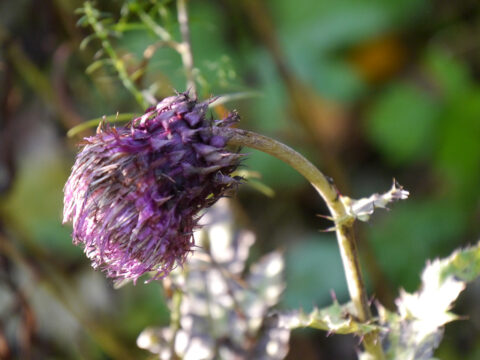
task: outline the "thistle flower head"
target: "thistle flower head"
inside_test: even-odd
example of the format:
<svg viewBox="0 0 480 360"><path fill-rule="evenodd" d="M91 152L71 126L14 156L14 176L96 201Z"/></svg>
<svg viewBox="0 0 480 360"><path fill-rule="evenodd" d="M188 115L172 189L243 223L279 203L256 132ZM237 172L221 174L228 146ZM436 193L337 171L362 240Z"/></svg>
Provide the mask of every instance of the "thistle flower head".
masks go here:
<svg viewBox="0 0 480 360"><path fill-rule="evenodd" d="M73 243L83 245L87 257L91 259L93 267L103 269L108 276L118 280L131 279L135 281L146 272L155 271L158 278L167 275L176 264L182 264L194 245L192 233L199 221L199 212L215 203L225 192L238 184L238 179L230 176L239 164L241 155L225 150L226 138L212 134L212 126L228 126L237 120L236 114L231 114L225 120L209 121L205 116L209 103L199 103L183 93L165 99L125 127L119 128L101 126L96 135L85 139L64 189L64 222L73 221Z"/></svg>

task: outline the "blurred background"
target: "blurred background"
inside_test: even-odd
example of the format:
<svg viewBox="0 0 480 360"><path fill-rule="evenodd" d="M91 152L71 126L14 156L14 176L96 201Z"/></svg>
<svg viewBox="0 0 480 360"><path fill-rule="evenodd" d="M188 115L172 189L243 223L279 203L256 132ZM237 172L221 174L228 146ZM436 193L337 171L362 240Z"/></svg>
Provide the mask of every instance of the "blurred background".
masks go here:
<svg viewBox="0 0 480 360"><path fill-rule="evenodd" d="M369 293L392 310L400 287L412 292L419 286L419 274L428 259L450 254L454 249L477 241L480 228L480 7L476 0L362 0L269 0L193 0L189 3L193 47L200 97L254 91L255 97L230 102L216 109L216 115L237 108L242 118L240 126L278 139L300 151L334 179L341 193L357 198L388 190L394 177L411 192L410 200L392 205L392 212L378 212L368 224L358 224L357 233ZM114 70L95 60L104 58L99 40L93 39L80 50L80 43L93 32L90 28L76 26L81 0L4 0L0 2L0 359L119 359L148 358L148 353L137 348L135 339L146 326L167 324L169 315L160 283L128 285L116 291L100 272L94 272L81 249L72 246L69 225L61 226L63 189L74 159L78 141L90 131L69 139L65 134L70 128L92 118L119 113L142 113L142 109L123 87ZM319 231L332 225L315 214L327 215L327 210L311 186L288 166L264 154L246 149L249 156L244 168L260 173L260 182L275 191L274 197L252 185L243 186L234 200L245 225L257 235L253 258L280 247L286 259L286 288L280 307L309 309L330 304L333 290L341 303L349 299L334 235ZM186 89L179 55L166 48L145 50L157 41L154 34L125 12L125 1L97 1L98 8L110 13L118 27L110 40L129 72L141 71L134 82L158 99ZM447 326L444 340L435 356L442 359L480 359L480 283L473 283L458 301L455 311L469 318ZM288 359L354 359L358 340L347 336L329 336L320 331L294 331ZM176 35L175 2L158 1L166 11L157 16ZM147 7L154 1L136 1Z"/></svg>

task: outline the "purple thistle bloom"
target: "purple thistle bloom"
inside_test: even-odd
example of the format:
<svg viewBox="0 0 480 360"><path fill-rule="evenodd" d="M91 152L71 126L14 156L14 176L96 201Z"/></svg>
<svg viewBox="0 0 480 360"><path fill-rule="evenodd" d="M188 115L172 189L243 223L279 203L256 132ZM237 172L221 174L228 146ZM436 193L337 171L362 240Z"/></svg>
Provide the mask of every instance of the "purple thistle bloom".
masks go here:
<svg viewBox="0 0 480 360"><path fill-rule="evenodd" d="M135 282L144 272L156 271L155 279L167 275L176 264L182 264L194 246L192 233L197 226L200 211L212 205L230 189L236 187L239 179L229 175L237 168L242 155L225 150L227 139L212 134L212 126L228 126L237 120L237 114L231 114L225 119L212 122L205 119L208 103L198 103L184 94L163 99L156 107L149 108L144 115L133 120L127 127L117 128L102 125L95 136L85 138L64 190L64 222L73 221L73 244L82 244L87 257L91 259L93 268L102 268L108 276L119 280L132 278Z"/></svg>

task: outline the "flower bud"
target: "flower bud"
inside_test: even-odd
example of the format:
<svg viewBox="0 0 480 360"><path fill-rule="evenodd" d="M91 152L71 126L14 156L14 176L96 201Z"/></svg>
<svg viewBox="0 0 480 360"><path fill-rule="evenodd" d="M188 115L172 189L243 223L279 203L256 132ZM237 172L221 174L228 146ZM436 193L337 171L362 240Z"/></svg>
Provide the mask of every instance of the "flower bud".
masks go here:
<svg viewBox="0 0 480 360"><path fill-rule="evenodd" d="M230 176L239 164L242 155L228 151L225 147L227 139L221 136L212 134L212 126L229 126L237 120L237 114L231 114L225 119L213 122L206 118L208 103L199 103L183 93L165 99L125 127L119 128L101 125L96 135L85 139L64 189L64 222L73 221L73 244L81 244L93 267L104 270L107 276L118 280L131 279L135 281L146 272L156 272L154 278L160 278L168 274L175 265L181 265L194 246L192 233L197 226L201 211L214 203L230 189L236 188L240 178Z"/></svg>

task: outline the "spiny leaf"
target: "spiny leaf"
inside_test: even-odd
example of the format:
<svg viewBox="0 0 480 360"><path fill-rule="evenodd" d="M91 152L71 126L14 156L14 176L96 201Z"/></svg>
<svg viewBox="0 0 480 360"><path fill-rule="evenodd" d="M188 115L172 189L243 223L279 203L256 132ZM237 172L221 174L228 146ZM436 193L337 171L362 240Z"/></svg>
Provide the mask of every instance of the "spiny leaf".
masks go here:
<svg viewBox="0 0 480 360"><path fill-rule="evenodd" d="M443 281L450 276L453 276L463 281L468 282L475 280L480 274L480 242L476 246L454 252L449 258L439 261L437 260L439 268L439 281Z"/></svg>
<svg viewBox="0 0 480 360"><path fill-rule="evenodd" d="M374 194L367 198L356 200L343 196L341 198L347 210L348 217L364 221L368 221L376 208L387 208L388 204L395 201L407 199L409 195L409 192L403 189L403 187L394 180L392 187L389 191L383 194Z"/></svg>
<svg viewBox="0 0 480 360"><path fill-rule="evenodd" d="M338 334L347 334L354 333L360 336L376 330L381 330L381 328L375 324L363 323L356 321L350 314L351 304L341 305L335 300L332 306L322 309L314 309L311 313L307 314L300 310L296 310L277 314L278 317L279 327L290 329L309 327L315 328Z"/></svg>
<svg viewBox="0 0 480 360"><path fill-rule="evenodd" d="M437 259L427 265L422 275L422 286L420 290L412 294L402 291L400 296L397 300L398 312L392 313L379 305L379 312L381 324L389 329L385 348L387 359L404 360L432 360L433 352L438 346L443 336L443 326L450 321L457 320L458 316L450 311L453 303L464 289L467 282L472 281L480 275L480 242L475 246L461 250L457 250L450 256L444 259Z"/></svg>

